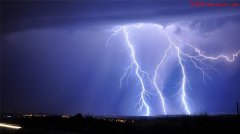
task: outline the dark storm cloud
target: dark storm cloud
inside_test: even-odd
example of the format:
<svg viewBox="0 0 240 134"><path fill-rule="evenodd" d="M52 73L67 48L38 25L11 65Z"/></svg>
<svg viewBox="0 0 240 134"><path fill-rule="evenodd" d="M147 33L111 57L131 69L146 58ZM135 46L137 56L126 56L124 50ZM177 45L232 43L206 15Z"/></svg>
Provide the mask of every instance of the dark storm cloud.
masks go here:
<svg viewBox="0 0 240 134"><path fill-rule="evenodd" d="M2 2L2 6L1 10L2 14L2 32L7 33L22 30L36 28L65 28L63 27L71 28L75 28L79 26L93 26L96 24L111 24L141 22L147 21L156 22L160 21L160 22L164 23L178 19L187 19L192 18L207 17L210 12L222 15L226 14L226 10L231 13L235 13L240 10L231 8L226 9L214 8L201 8L191 7L188 0L182 1L98 1L100 2L92 1L74 1L70 2L58 1L46 2L48 1L39 2L41 1L33 2L26 1L24 2Z"/></svg>

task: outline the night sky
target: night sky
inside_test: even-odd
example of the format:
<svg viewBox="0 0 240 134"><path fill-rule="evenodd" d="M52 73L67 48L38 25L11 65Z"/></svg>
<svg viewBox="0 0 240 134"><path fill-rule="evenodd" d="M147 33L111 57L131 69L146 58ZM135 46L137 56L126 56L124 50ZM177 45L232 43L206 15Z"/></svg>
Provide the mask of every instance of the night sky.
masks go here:
<svg viewBox="0 0 240 134"><path fill-rule="evenodd" d="M75 1L67 2L63 1L11 2L1 1L1 90L0 94L1 100L0 111L13 113L17 112L26 113L68 114L72 115L78 113L96 115L143 115L143 112L138 110L139 85L134 74L130 76L128 81L123 81L123 85L119 89L119 81L130 62L130 55L122 34L114 36L106 48L106 42L114 27L139 23L148 24L160 24L166 29L170 30L176 35L192 42L207 55L213 56L224 54L228 56L240 50L240 7L194 7L190 5L188 0L182 1L139 1L135 0L125 1L110 0L108 1ZM236 113L235 103L240 100L240 56L231 63L221 60L207 62L218 70L207 70L208 75L212 78L203 80L203 76L201 72L192 66L186 61L188 80L188 89L189 105L193 114L204 112L211 114L227 114ZM156 30L152 28L145 28L145 32L140 30L134 40L138 59L144 70L148 71L152 77L152 70L156 65L160 55L164 53L162 49L167 42L166 37L155 37ZM165 70L163 70L165 83L163 92L168 106L168 114L184 114L178 96L179 81L181 76L179 66L175 62L174 58L170 59ZM148 100L151 110L151 115L161 115L161 108L153 91ZM215 0L208 0L215 3Z"/></svg>

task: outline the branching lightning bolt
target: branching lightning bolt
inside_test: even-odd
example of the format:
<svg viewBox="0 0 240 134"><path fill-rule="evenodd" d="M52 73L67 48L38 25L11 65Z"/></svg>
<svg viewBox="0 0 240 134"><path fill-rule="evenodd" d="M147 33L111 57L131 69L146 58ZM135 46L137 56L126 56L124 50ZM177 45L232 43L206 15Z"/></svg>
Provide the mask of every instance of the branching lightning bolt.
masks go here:
<svg viewBox="0 0 240 134"><path fill-rule="evenodd" d="M140 108L141 110L144 106L146 110L146 116L149 116L150 112L150 108L146 101L146 98L145 97L147 93L143 79L141 75L141 74L143 75L147 73L143 71L142 70L139 64L136 59L135 52L135 51L132 44L131 43L129 39L129 34L128 34L126 26L123 27L125 37L127 42L127 44L131 52L131 56L133 64L131 64L131 68L134 64L136 66L135 73L141 85L141 90L142 88L141 93L140 104Z"/></svg>
<svg viewBox="0 0 240 134"><path fill-rule="evenodd" d="M183 105L185 109L185 111L189 116L191 113L189 109L189 105L188 107L187 101L186 98L187 100L186 87L186 83L187 79L186 72L182 59L182 52L179 47L176 47L178 46L174 43L173 42L170 36L167 32L164 31L164 32L167 36L170 43L170 47L174 47L177 52L178 61L181 68L182 75L181 86L180 90L181 92L181 100Z"/></svg>
<svg viewBox="0 0 240 134"><path fill-rule="evenodd" d="M181 78L179 90L181 103L184 108L185 114L191 115L191 110L189 104L189 98L187 94L187 82L188 84L187 75L187 70L185 62L187 61L191 63L197 69L202 72L203 76L203 81L205 81L205 75L208 79L212 78L207 74L206 70L210 70L208 69L219 71L212 66L213 65L209 65L204 61L209 60L213 61L222 59L228 62L234 62L236 58L240 54L240 50L233 54L230 59L228 56L222 54L215 56L208 56L203 54L200 49L199 49L192 44L187 41L173 35L167 32L161 25L157 24L153 24L156 28L156 29L165 34L169 42L168 47L164 50L164 54L159 63L156 67L153 75L152 80L148 72L144 71L140 65L137 60L135 51L134 46L131 42L130 36L127 28L132 26L136 28L140 28L144 26L143 24L134 24L130 25L126 25L115 28L112 33L107 40L106 46L108 46L109 42L113 37L121 32L124 34L124 38L126 42L128 48L130 52L131 59L131 63L128 67L127 66L123 75L120 79L120 87L122 86L122 82L127 75L129 74L129 70L134 70L136 77L140 84L141 90L139 100L140 107L139 108L140 110L145 109L145 116L149 116L151 112L150 107L147 100L147 96L149 96L149 90L147 89L145 84L147 81L151 83L156 91L156 92L159 97L160 102L162 111L164 115L169 114L166 108L165 97L163 93L163 84L161 80L161 76L160 71L163 67L166 62L169 56L169 51L171 50L175 52L178 64L180 66L181 74ZM182 51L184 50L179 44L179 42L192 49L194 53L189 53Z"/></svg>

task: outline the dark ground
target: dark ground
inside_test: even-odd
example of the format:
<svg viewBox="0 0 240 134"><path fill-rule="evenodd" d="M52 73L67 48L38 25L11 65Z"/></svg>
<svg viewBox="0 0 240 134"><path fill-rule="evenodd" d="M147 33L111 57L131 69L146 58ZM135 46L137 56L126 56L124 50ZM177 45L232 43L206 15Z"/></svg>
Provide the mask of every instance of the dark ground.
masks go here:
<svg viewBox="0 0 240 134"><path fill-rule="evenodd" d="M1 118L0 122L17 124L21 126L23 129L15 130L9 130L1 128L0 131L1 134L6 133L13 134L11 133L30 134L34 133L53 134L75 134L79 133L82 134L111 133L118 134L123 133L128 133L149 134L153 133L166 134L171 133L176 134L185 133L183 134L189 133L193 134L198 133L202 134L207 133L227 133L225 134L233 133L240 134L240 116L232 115L210 116L205 115L197 116L182 116L146 118L142 117L138 117L106 118L94 118L90 116L86 117L82 117L81 114L73 117L68 118L64 118L60 116L34 117L22 118L24 117L6 118Z"/></svg>

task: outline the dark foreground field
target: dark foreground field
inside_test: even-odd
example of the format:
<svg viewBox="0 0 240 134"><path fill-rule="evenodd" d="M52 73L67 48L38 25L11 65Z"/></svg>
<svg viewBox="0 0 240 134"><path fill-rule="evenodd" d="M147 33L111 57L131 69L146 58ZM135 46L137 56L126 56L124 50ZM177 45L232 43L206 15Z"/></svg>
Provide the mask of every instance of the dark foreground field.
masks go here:
<svg viewBox="0 0 240 134"><path fill-rule="evenodd" d="M175 134L184 133L184 134L189 133L193 134L198 133L204 134L205 133L227 133L225 134L233 133L240 134L240 116L228 115L222 116L181 116L169 117L147 118L139 118L135 117L123 118L99 118L76 116L68 118L64 118L60 116L44 117L31 117L25 118L21 117L15 118L1 118L0 122L17 124L21 126L22 128L18 130L10 130L1 128L0 131L1 134L6 133L15 133L30 134L34 133L55 134L76 134L78 133L83 134L114 133L118 134L127 133L131 133L148 134L153 133L166 134L171 133Z"/></svg>

